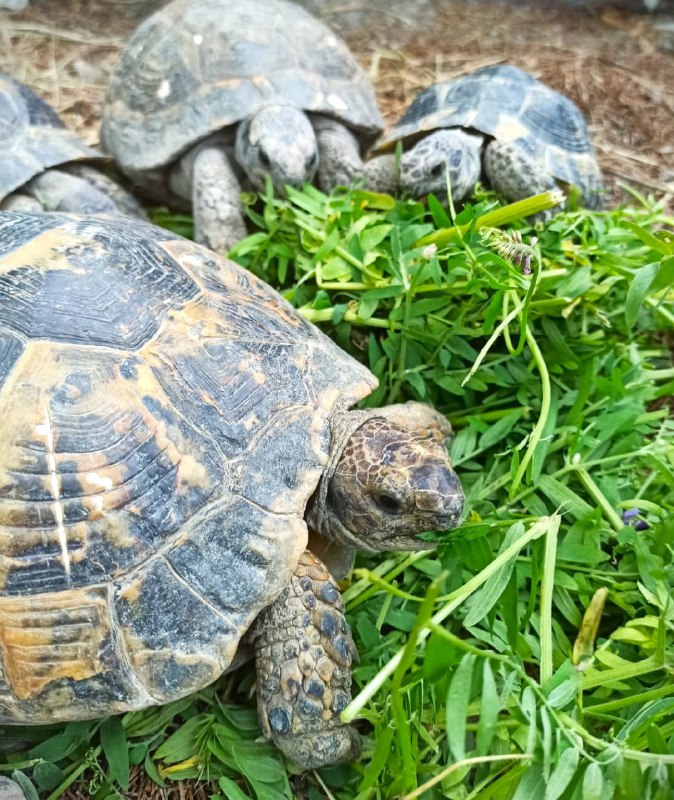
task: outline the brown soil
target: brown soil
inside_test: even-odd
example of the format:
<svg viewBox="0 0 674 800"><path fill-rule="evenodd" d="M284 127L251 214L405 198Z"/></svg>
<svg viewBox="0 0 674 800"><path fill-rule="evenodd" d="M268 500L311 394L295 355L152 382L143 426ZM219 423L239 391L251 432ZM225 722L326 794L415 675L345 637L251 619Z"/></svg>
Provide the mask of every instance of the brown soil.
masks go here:
<svg viewBox="0 0 674 800"><path fill-rule="evenodd" d="M616 184L624 180L639 191L663 199L671 209L674 192L674 32L666 27L674 25L670 4L660 3L661 14L650 15L616 5L560 3L547 7L522 3L432 0L302 0L345 37L372 76L387 123L392 123L417 90L435 80L455 76L482 65L505 62L518 64L571 97L587 115L613 201L627 199ZM51 101L66 121L93 144L97 141L101 105L109 72L128 33L138 24L138 7L146 13L159 1L109 0L34 0L19 14L0 13L0 70L13 74ZM641 9L640 1L626 4Z"/></svg>

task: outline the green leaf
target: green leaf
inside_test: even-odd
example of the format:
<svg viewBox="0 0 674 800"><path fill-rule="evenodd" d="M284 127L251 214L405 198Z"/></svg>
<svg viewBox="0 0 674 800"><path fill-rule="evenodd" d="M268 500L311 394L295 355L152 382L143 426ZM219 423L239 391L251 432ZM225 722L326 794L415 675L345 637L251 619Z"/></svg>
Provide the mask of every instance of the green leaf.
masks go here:
<svg viewBox="0 0 674 800"><path fill-rule="evenodd" d="M154 755L157 760L161 760L170 765L186 760L198 750L197 736L204 724L204 716L195 715L182 725L158 748Z"/></svg>
<svg viewBox="0 0 674 800"><path fill-rule="evenodd" d="M480 450L488 449L504 439L510 432L521 417L521 410L516 410L498 420L492 425L488 429L480 438L478 445Z"/></svg>
<svg viewBox="0 0 674 800"><path fill-rule="evenodd" d="M564 484L548 475L543 475L539 476L538 484L538 488L554 503L555 509L559 509L562 514L570 514L575 518L581 520L591 516L593 512L593 508L583 499Z"/></svg>
<svg viewBox="0 0 674 800"><path fill-rule="evenodd" d="M41 791L50 790L56 787L63 781L65 776L63 770L58 767L54 764L49 762L41 762L36 764L33 770L33 779Z"/></svg>
<svg viewBox="0 0 674 800"><path fill-rule="evenodd" d="M26 800L39 800L39 796L31 781L27 778L25 774L19 770L13 770L11 778L19 785L25 796Z"/></svg>
<svg viewBox="0 0 674 800"><path fill-rule="evenodd" d="M642 305L657 274L659 266L657 262L646 265L638 270L633 277L628 290L625 305L625 320L628 330L633 328Z"/></svg>
<svg viewBox="0 0 674 800"><path fill-rule="evenodd" d="M544 800L558 800L573 778L577 768L579 760L579 751L573 747L568 747L561 755L547 783Z"/></svg>
<svg viewBox="0 0 674 800"><path fill-rule="evenodd" d="M375 785L387 762L392 755L391 747L394 731L390 726L383 729L379 729L377 738L375 740L375 748L369 763L365 769L362 782L359 788L361 793L366 791Z"/></svg>
<svg viewBox="0 0 674 800"><path fill-rule="evenodd" d="M108 763L110 779L114 781L123 789L127 789L129 785L130 770L128 749L126 737L120 716L115 716L104 720L100 727L101 746Z"/></svg>
<svg viewBox="0 0 674 800"><path fill-rule="evenodd" d="M485 659L483 664L482 689L480 708L480 713L476 735L476 749L478 755L486 755L489 751L495 730L500 708L500 703L493 673L489 660Z"/></svg>
<svg viewBox="0 0 674 800"><path fill-rule="evenodd" d="M600 765L595 762L590 762L587 767L583 778L582 789L582 800L606 800L603 795L604 791L604 783L602 771Z"/></svg>
<svg viewBox="0 0 674 800"><path fill-rule="evenodd" d="M652 249L664 255L669 255L674 253L674 244L671 238L671 233L667 236L658 236L664 232L657 231L653 234L645 228L632 222L624 219L622 223L628 230L631 230L641 241Z"/></svg>
<svg viewBox="0 0 674 800"><path fill-rule="evenodd" d="M470 700L475 658L472 654L466 654L455 669L448 689L446 707L446 728L447 742L455 762L465 758L465 750L466 728L468 707Z"/></svg>
<svg viewBox="0 0 674 800"><path fill-rule="evenodd" d="M505 589L514 568L516 555L509 560L487 580L482 588L475 593L468 604L468 612L464 620L464 625L469 628L483 619L493 607ZM499 549L499 555L509 548L513 543L525 533L524 523L518 522L509 528Z"/></svg>
<svg viewBox="0 0 674 800"><path fill-rule="evenodd" d="M250 800L250 795L246 794L233 780L225 776L221 776L218 781L218 785L223 792L227 800Z"/></svg>

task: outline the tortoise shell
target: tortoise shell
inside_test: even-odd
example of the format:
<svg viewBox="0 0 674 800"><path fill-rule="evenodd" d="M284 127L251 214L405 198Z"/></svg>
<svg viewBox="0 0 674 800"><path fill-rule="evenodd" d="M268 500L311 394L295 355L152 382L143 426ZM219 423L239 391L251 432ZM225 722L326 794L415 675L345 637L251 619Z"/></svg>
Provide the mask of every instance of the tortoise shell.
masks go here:
<svg viewBox="0 0 674 800"><path fill-rule="evenodd" d="M354 403L375 388L376 378L305 320L271 288L235 264L173 234L140 221L0 212L0 722L34 723L106 715L174 699L208 685L226 669L251 621L285 588L308 541L303 512L328 460L331 413Z"/></svg>
<svg viewBox="0 0 674 800"><path fill-rule="evenodd" d="M540 168L557 180L578 186L584 190L589 204L601 202L597 191L601 186L600 173L587 125L580 111L571 100L547 86L520 69L509 65L495 65L482 68L453 80L437 83L418 94L403 116L377 145L378 151L386 151L398 142L417 138L434 130L458 127L470 129L502 141L515 142L524 149Z"/></svg>
<svg viewBox="0 0 674 800"><path fill-rule="evenodd" d="M24 85L8 76L0 74L0 201L48 168L74 161L104 159L103 154L85 145L78 135L66 128L61 119L49 105Z"/></svg>
<svg viewBox="0 0 674 800"><path fill-rule="evenodd" d="M337 118L362 136L364 145L369 145L383 127L370 80L340 38L302 8L285 0L175 0L147 19L134 33L120 57L109 84L102 126L102 142L124 171L135 174L167 165L198 141L246 118L265 105L279 103Z"/></svg>

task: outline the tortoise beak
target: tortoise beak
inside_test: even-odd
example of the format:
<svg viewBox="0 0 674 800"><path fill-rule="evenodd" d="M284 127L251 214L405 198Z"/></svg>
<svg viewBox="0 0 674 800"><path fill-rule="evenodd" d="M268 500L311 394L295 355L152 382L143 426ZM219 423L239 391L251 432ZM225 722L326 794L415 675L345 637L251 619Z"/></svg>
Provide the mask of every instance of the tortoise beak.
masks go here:
<svg viewBox="0 0 674 800"><path fill-rule="evenodd" d="M451 467L446 467L441 470L434 471L432 485L418 489L415 493L415 505L418 510L430 515L433 519L433 527L439 530L444 530L457 527L460 521L464 503L464 494L458 477Z"/></svg>

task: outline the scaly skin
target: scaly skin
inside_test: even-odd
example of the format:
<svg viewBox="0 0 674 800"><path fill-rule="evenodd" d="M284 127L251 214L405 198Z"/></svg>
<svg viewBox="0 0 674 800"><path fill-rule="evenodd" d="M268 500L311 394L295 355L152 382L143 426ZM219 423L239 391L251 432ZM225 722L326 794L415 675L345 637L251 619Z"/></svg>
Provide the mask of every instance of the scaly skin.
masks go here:
<svg viewBox="0 0 674 800"><path fill-rule="evenodd" d="M312 118L319 153L318 184L323 191L329 192L337 186L348 185L355 179L363 175L363 163L360 152L360 145L355 134L344 125L336 120L317 115Z"/></svg>
<svg viewBox="0 0 674 800"><path fill-rule="evenodd" d="M258 712L263 731L293 761L306 769L352 760L360 754L360 739L355 729L340 722L339 715L351 699L351 664L358 657L344 613L344 607L338 588L323 564L309 552L305 551L287 588L277 600L259 616L254 632L258 689Z"/></svg>

